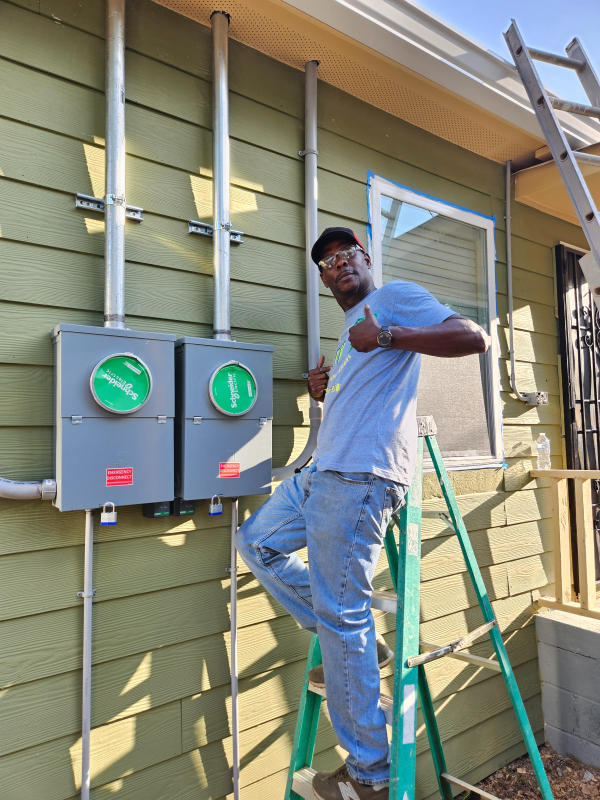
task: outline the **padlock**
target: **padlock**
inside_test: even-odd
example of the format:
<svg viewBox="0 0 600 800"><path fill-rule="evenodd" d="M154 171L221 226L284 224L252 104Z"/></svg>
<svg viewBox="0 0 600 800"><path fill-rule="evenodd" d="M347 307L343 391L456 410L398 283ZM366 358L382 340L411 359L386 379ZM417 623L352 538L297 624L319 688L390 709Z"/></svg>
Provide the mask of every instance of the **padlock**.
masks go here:
<svg viewBox="0 0 600 800"><path fill-rule="evenodd" d="M211 498L209 506L209 516L222 515L222 498L220 495L216 495Z"/></svg>
<svg viewBox="0 0 600 800"><path fill-rule="evenodd" d="M100 525L117 525L117 514L115 504L111 502L106 502L102 507ZM112 511L107 511L107 506L112 506Z"/></svg>

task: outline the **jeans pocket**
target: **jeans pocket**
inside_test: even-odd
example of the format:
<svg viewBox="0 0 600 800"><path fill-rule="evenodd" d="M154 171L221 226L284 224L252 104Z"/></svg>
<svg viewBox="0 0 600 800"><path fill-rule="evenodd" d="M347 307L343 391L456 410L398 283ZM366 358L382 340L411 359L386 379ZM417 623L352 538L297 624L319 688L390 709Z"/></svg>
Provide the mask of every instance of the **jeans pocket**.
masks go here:
<svg viewBox="0 0 600 800"><path fill-rule="evenodd" d="M369 473L346 472L332 471L334 475L344 482L349 484L360 485L367 485L371 482L372 478L371 474Z"/></svg>
<svg viewBox="0 0 600 800"><path fill-rule="evenodd" d="M400 486L396 486L394 487L386 487L385 494L385 499L383 513L383 524L386 529L389 524L391 517L396 514L405 502L406 487Z"/></svg>
<svg viewBox="0 0 600 800"><path fill-rule="evenodd" d="M388 487L388 494L390 498L391 506L390 504L392 514L396 514L405 503L407 487L402 486L398 487Z"/></svg>

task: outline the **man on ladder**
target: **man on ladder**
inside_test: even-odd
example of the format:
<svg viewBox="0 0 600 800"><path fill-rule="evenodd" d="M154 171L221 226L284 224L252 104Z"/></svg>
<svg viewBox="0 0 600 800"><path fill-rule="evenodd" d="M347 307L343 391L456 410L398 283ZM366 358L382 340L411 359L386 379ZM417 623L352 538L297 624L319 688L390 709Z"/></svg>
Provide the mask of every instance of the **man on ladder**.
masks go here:
<svg viewBox="0 0 600 800"><path fill-rule="evenodd" d="M376 289L371 278L370 258L351 229L340 227L325 229L310 253L321 274L321 279L345 313L345 324L332 366L324 366L324 358L309 372L308 391L313 398L324 403L324 415L312 464L281 484L269 500L240 527L236 541L240 555L259 581L290 612L302 627L318 635L324 664L311 671L311 683L326 685L329 712L340 746L349 754L343 767L332 773L316 773L312 788L318 800L388 800L390 760L386 723L380 701L379 669L394 657L382 638L377 641L371 609L372 581L390 516L400 507L414 472L417 448L416 406L421 354L453 358L487 351L487 336L478 325L440 304L428 291L413 283L397 280ZM307 546L310 572L296 552Z"/></svg>

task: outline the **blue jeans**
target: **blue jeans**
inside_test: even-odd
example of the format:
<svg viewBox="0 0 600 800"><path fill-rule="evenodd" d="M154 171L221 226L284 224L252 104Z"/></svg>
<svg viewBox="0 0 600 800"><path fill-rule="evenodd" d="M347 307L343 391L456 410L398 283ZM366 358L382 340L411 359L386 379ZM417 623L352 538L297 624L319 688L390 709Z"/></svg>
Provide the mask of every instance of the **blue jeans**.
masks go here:
<svg viewBox="0 0 600 800"><path fill-rule="evenodd" d="M369 473L320 472L312 465L280 484L270 499L239 528L236 543L241 557L259 581L305 629L318 634L322 651L329 714L341 747L348 752L347 767L352 778L366 784L386 783L389 779L389 748L385 721L380 702L380 682L373 617L371 611L372 581L389 519L402 503L406 487ZM304 547L308 549L310 572L296 552Z"/></svg>

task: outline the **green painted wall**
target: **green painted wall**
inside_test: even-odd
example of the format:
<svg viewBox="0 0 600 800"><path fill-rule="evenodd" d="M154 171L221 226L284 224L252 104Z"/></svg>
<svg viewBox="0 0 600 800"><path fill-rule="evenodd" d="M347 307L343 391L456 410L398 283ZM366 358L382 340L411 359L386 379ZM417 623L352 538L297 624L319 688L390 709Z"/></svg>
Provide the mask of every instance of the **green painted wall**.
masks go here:
<svg viewBox="0 0 600 800"><path fill-rule="evenodd" d="M94 0L24 0L0 7L0 474L13 479L36 479L52 475L52 353L49 331L57 322L102 323L103 219L74 209L75 192L103 195L104 77L104 3ZM94 800L218 800L230 794L228 584L229 518L210 519L202 502L192 519L145 520L138 507L119 509L119 526L95 531L92 787ZM143 225L127 224L126 320L131 328L191 335L211 335L211 242L187 234L187 219L211 220L210 41L208 29L145 0L129 0L127 14L127 200L145 209ZM307 399L301 374L306 368L303 219L303 74L232 40L231 53L232 219L247 241L232 251L232 319L236 339L275 344L275 464L282 464L303 446L307 429ZM0 501L0 787L9 800L66 800L77 795L80 742L81 587L84 513L60 514L48 504ZM535 638L530 622L532 594L551 580L550 490L528 478L533 443L542 429L550 436L558 466L561 450L552 246L560 240L582 245L580 230L516 203L513 214L518 376L522 390L548 390L550 406L528 409L510 398L506 365L506 327L500 331L507 470L456 473L452 476L536 731L542 730ZM365 236L367 169L443 199L498 217L498 298L501 326L507 325L502 168L390 116L326 84L319 85L320 225L343 220ZM243 568L239 579L243 800L275 800L282 795L308 638ZM429 673L451 771L475 780L524 751L500 678L448 660L432 666ZM423 524L423 638L443 643L479 620L456 543L431 519ZM321 296L322 351L331 355L342 317L331 297ZM419 796L436 796L425 737L420 734ZM335 765L339 759L332 730L324 725L319 735L317 766ZM440 491L428 477L424 491L430 508L440 503ZM387 615L377 622L392 644L394 619ZM246 515L256 504L251 498L241 504ZM376 585L387 585L382 563Z"/></svg>

